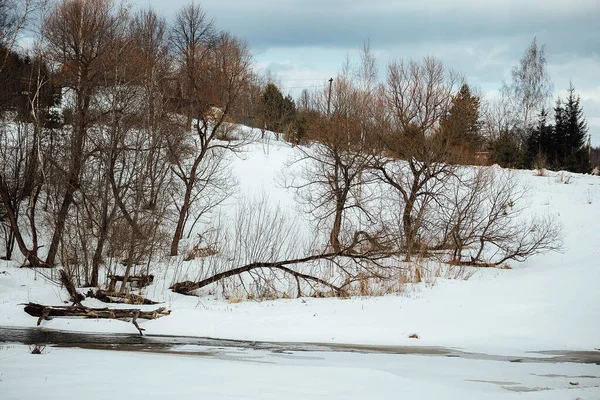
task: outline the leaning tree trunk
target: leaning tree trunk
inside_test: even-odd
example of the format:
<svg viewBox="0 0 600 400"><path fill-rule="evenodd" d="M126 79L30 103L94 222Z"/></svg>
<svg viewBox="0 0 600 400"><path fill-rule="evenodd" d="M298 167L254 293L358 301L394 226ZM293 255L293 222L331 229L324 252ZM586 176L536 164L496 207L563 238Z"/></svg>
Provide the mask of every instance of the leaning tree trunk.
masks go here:
<svg viewBox="0 0 600 400"><path fill-rule="evenodd" d="M84 139L86 132L86 124L87 110L89 106L89 99L82 94L80 89L77 100L78 104L78 119L72 143L70 164L69 169L69 174L66 191L58 214L55 228L46 260L47 265L54 265L59 245L65 226L69 210L74 200L75 191L79 188L79 176L82 170L83 162Z"/></svg>
<svg viewBox="0 0 600 400"><path fill-rule="evenodd" d="M183 202L180 207L177 225L172 239L170 255L173 256L177 256L178 254L179 243L183 235L185 224L186 219L189 212L190 207L191 195L193 183L186 184L186 189Z"/></svg>
<svg viewBox="0 0 600 400"><path fill-rule="evenodd" d="M341 230L342 216L342 210L338 206L336 209L334 221L330 235L330 242L331 248L333 252L340 252L341 248L341 244L339 238Z"/></svg>
<svg viewBox="0 0 600 400"><path fill-rule="evenodd" d="M196 181L196 174L199 166L206 154L207 146L206 144L202 144L202 148L199 154L194 161L188 179L184 180L185 186L185 191L184 198L179 211L178 221L172 242L170 256L177 256L178 254L179 243L182 237L188 215L191 205L192 192Z"/></svg>

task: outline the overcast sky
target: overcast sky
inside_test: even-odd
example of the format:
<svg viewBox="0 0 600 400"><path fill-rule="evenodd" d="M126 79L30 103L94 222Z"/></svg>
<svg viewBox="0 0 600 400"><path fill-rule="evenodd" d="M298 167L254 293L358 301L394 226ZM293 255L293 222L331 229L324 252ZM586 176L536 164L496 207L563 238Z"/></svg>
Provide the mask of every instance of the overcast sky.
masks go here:
<svg viewBox="0 0 600 400"><path fill-rule="evenodd" d="M511 69L519 60L534 37L545 46L549 71L555 87L555 95L563 95L571 80L581 98L593 144L600 147L600 0L408 0L373 0L367 1L345 0L204 0L199 3L220 29L227 30L247 41L253 52L257 68L270 71L286 92L296 95L303 89L322 85L339 71L347 56L354 59L363 42L369 40L379 63L380 79L385 78L385 66L389 60L399 58L419 59L428 54L439 58L448 66L465 75L471 85L477 86L488 96L492 96L504 80L509 80ZM129 0L137 6L150 6L169 21L188 0Z"/></svg>

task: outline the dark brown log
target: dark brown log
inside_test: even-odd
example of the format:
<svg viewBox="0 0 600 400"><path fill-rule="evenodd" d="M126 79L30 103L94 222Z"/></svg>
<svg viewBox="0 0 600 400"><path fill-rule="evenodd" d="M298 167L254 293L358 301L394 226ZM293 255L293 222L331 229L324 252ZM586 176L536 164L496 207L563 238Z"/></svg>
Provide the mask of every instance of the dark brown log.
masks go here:
<svg viewBox="0 0 600 400"><path fill-rule="evenodd" d="M77 317L99 319L113 319L128 320L132 321L141 334L143 330L137 324L137 318L153 320L170 314L170 311L163 307L157 309L152 311L142 311L139 309L130 309L90 308L81 305L67 306L46 306L35 303L26 303L24 311L30 315L35 317L39 317L37 324L38 325L44 320L54 317Z"/></svg>
<svg viewBox="0 0 600 400"><path fill-rule="evenodd" d="M130 276L127 278L127 282L135 282L142 287L147 286L153 282L154 280L154 275L150 274L151 275ZM125 280L125 276L121 275L109 275L108 278L112 281L118 282L122 282Z"/></svg>
<svg viewBox="0 0 600 400"><path fill-rule="evenodd" d="M106 303L124 303L128 304L149 305L154 305L159 303L141 296L134 294L128 293L130 294L115 292L107 291L99 289L95 292L90 290L88 293L88 297L92 297Z"/></svg>

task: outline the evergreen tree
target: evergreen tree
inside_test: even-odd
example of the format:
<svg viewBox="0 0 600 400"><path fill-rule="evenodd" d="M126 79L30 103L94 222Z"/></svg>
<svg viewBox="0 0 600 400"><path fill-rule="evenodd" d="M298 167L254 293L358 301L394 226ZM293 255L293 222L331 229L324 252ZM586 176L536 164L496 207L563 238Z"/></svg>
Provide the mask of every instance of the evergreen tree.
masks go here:
<svg viewBox="0 0 600 400"><path fill-rule="evenodd" d="M468 84L463 84L460 90L453 99L451 107L448 113L440 122L440 132L447 141L450 146L463 152L472 153L480 149L483 141L480 132L481 128L480 113L480 100L478 96L472 94Z"/></svg>
<svg viewBox="0 0 600 400"><path fill-rule="evenodd" d="M531 132L527 139L526 146L526 152L524 158L524 166L528 168L544 168L548 166L552 159L553 140L554 132L554 127L548 124L548 111L543 107L538 117L538 123Z"/></svg>
<svg viewBox="0 0 600 400"><path fill-rule="evenodd" d="M523 152L520 148L514 132L508 131L503 131L495 141L491 143L491 157L493 162L503 167L512 168L519 168L523 166L523 160L524 156Z"/></svg>
<svg viewBox="0 0 600 400"><path fill-rule="evenodd" d="M0 112L9 110L15 111L18 119L24 121L29 121L31 117L31 112L33 97L37 95L36 104L45 118L50 118L49 109L59 101L56 95L58 90L50 84L51 74L46 63L38 58L32 58L9 49L0 43L0 63L3 67L0 71ZM40 89L40 93L35 93L35 86L38 81L46 83Z"/></svg>
<svg viewBox="0 0 600 400"><path fill-rule="evenodd" d="M265 129L278 132L279 130L278 121L281 113L280 109L283 102L283 95L277 86L272 83L268 83L261 97L261 102L259 106L259 115L263 123Z"/></svg>
<svg viewBox="0 0 600 400"><path fill-rule="evenodd" d="M296 108L295 103L290 94L283 99L281 106L280 125L280 131L288 131L291 123L293 123L296 118Z"/></svg>
<svg viewBox="0 0 600 400"><path fill-rule="evenodd" d="M589 154L586 147L587 135L587 126L580 103L580 97L575 95L575 88L571 85L569 89L569 94L564 104L559 98L555 111L555 132L554 139L557 156L557 167L571 171L584 173L589 172L590 166Z"/></svg>
<svg viewBox="0 0 600 400"><path fill-rule="evenodd" d="M278 87L274 83L269 83L266 87L261 97L261 102L259 108L259 116L263 123L262 127L268 130L279 133L287 129L296 117L296 106L291 96L284 97Z"/></svg>
<svg viewBox="0 0 600 400"><path fill-rule="evenodd" d="M564 162L567 149L565 114L565 111L562 100L559 96L556 102L554 110L555 125L552 137L552 146L549 152L553 169L560 169L564 167Z"/></svg>

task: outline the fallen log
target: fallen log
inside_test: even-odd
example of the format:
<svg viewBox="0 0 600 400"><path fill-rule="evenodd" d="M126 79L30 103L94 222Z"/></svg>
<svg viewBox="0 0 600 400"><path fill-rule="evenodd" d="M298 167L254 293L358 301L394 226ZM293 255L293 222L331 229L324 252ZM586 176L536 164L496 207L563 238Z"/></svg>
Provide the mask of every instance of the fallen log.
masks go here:
<svg viewBox="0 0 600 400"><path fill-rule="evenodd" d="M113 292L99 289L95 291L89 290L86 296L90 297L95 298L105 303L135 304L138 305L154 305L159 303L154 301L153 301L142 296L130 293L125 293Z"/></svg>
<svg viewBox="0 0 600 400"><path fill-rule="evenodd" d="M121 287L127 283L133 286L137 284L137 287L142 288L151 284L154 280L154 275L151 274L149 275L131 276L127 277L119 275L109 275L108 278L110 279L109 290L111 292L116 292L116 282L122 282Z"/></svg>
<svg viewBox="0 0 600 400"><path fill-rule="evenodd" d="M144 329L139 327L137 323L137 318L151 320L156 319L170 314L170 311L163 307L157 309L152 311L143 311L139 309L123 309L101 308L91 308L80 305L66 306L46 306L30 302L25 305L24 311L30 315L38 318L37 325L39 326L42 320L47 320L53 317L76 317L98 319L109 319L130 320L136 327L142 336Z"/></svg>

